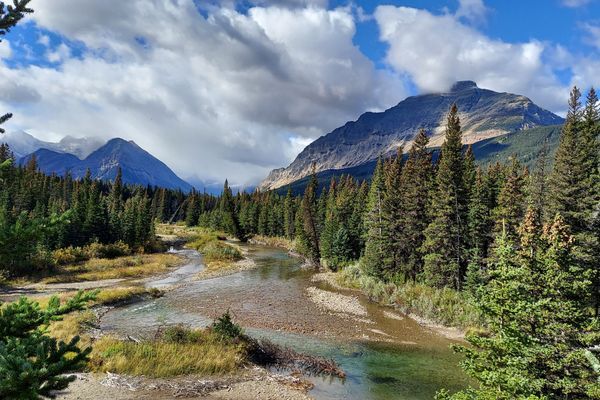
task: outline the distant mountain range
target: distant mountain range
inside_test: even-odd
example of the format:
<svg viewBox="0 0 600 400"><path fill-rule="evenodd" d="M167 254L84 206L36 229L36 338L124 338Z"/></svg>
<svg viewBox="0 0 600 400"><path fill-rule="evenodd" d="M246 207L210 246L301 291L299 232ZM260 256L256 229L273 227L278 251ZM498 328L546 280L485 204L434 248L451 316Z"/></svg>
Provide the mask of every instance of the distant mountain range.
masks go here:
<svg viewBox="0 0 600 400"><path fill-rule="evenodd" d="M507 93L501 93L479 88L473 81L461 81L456 83L448 93L427 94L409 97L390 109L380 113L369 112L361 115L357 121L348 123L311 143L300 153L290 166L272 171L259 187L264 190L280 188L301 180L311 173L313 165L317 172L331 175L336 171L366 171L377 157L395 152L399 145L404 145L407 150L419 128L425 128L431 137L430 145L434 147L442 145L444 137L445 120L450 107L454 102L458 105L463 131L463 139L466 144L477 143L497 137L538 127L562 125L564 119L536 105L525 96Z"/></svg>
<svg viewBox="0 0 600 400"><path fill-rule="evenodd" d="M38 139L24 131L17 131L7 133L0 138L0 142L8 143L12 151L17 159L30 154L40 149L46 149L61 153L68 153L73 155L80 159L84 158L103 145L103 141L97 138L75 138L71 136L67 136L58 142L47 142Z"/></svg>
<svg viewBox="0 0 600 400"><path fill-rule="evenodd" d="M23 165L35 156L38 167L44 173L63 176L68 172L75 178L81 178L90 170L92 178L108 181L112 181L116 176L118 169L121 168L124 183L147 186L155 186L172 189L180 189L186 192L192 191L192 185L177 176L169 167L133 142L118 138L112 139L103 144L100 140L87 138L79 139L68 137L57 143L41 141L22 131L4 135L0 140L8 144L16 157L18 164Z"/></svg>

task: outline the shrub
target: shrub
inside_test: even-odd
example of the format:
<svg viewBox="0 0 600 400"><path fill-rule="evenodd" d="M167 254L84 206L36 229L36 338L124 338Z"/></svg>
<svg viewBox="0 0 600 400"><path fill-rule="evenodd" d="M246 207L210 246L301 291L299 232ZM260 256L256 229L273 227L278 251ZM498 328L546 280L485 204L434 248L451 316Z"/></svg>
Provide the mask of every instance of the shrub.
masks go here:
<svg viewBox="0 0 600 400"><path fill-rule="evenodd" d="M81 247L77 247L69 246L70 247L54 250L52 253L52 258L55 265L63 265L72 264L80 262L86 261L90 258L87 251Z"/></svg>
<svg viewBox="0 0 600 400"><path fill-rule="evenodd" d="M111 244L103 244L96 242L86 246L85 250L89 258L103 258L112 259L123 256L130 255L131 251L130 247L126 243L119 241Z"/></svg>
<svg viewBox="0 0 600 400"><path fill-rule="evenodd" d="M234 323L231 315L229 310L228 310L212 324L212 328L213 332L220 338L230 340L239 338L242 334L242 327Z"/></svg>

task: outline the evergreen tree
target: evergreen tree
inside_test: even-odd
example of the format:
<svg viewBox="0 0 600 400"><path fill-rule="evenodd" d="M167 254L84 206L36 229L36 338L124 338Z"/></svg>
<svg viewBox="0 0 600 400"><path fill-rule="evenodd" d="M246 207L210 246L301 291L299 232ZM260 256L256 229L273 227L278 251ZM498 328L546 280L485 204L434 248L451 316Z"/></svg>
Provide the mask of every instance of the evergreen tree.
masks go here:
<svg viewBox="0 0 600 400"><path fill-rule="evenodd" d="M382 278L384 273L386 256L385 251L385 240L384 231L385 227L383 217L383 201L385 194L385 182L383 161L379 157L372 179L368 197L364 223L366 231L365 246L365 253L361 263L365 272L370 275Z"/></svg>
<svg viewBox="0 0 600 400"><path fill-rule="evenodd" d="M320 249L320 230L319 211L317 203L317 198L318 182L314 171L306 189L302 200L299 214L301 215L301 228L303 233L302 238L304 242L307 258L316 265L319 265L321 256Z"/></svg>
<svg viewBox="0 0 600 400"><path fill-rule="evenodd" d="M295 205L294 200L292 194L291 187L289 187L284 201L284 234L287 239L292 240L295 236L295 223L294 225L295 217Z"/></svg>
<svg viewBox="0 0 600 400"><path fill-rule="evenodd" d="M441 287L447 286L461 289L467 259L465 250L466 244L465 235L467 230L465 189L464 182L464 161L462 151L462 135L457 106L453 105L448 116L445 141L442 145L436 181L436 187L431 196L430 209L431 222L425 232L425 239L422 250L424 254L424 277L426 282L432 286Z"/></svg>
<svg viewBox="0 0 600 400"><path fill-rule="evenodd" d="M421 249L424 239L424 232L428 224L427 206L433 179L433 171L431 155L427 148L429 140L424 129L420 129L410 150L406 164L402 171L403 205L403 236L404 256L402 263L409 278L416 281L418 275L422 273L423 264L422 260L423 256Z"/></svg>

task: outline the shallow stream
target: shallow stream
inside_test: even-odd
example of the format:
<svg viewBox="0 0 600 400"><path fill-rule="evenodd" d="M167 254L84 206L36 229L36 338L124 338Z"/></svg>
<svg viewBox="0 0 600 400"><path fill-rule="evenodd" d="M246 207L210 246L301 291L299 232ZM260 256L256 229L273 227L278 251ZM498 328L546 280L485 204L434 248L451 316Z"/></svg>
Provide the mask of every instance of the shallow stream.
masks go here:
<svg viewBox="0 0 600 400"><path fill-rule="evenodd" d="M347 374L346 380L313 377L314 389L308 394L318 399L432 399L438 389L458 390L466 385L466 378L458 366L459 358L448 348L452 342L420 326L412 320L397 313L391 318L389 309L372 303L359 295L360 303L367 309L367 315L360 318L353 318L319 309L306 295L306 288L312 286L347 295L356 294L311 281L312 272L301 269L301 261L288 255L284 250L254 245L246 245L249 255L257 264L257 268L222 277L199 281L193 278L203 268L199 254L190 250L176 251L188 257L190 262L167 276L147 283L148 286L161 288L172 287L163 297L112 310L103 317L101 323L103 330L136 337L150 337L161 324L181 323L196 327L207 326L214 318L229 308L248 334L255 337L264 337L303 352L334 358Z"/></svg>

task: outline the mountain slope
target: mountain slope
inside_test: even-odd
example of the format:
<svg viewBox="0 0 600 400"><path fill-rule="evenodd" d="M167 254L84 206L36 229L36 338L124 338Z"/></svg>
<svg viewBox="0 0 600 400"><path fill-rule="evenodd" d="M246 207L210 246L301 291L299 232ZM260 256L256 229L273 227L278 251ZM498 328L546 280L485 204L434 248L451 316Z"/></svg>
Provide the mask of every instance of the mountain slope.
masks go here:
<svg viewBox="0 0 600 400"><path fill-rule="evenodd" d="M68 135L59 142L47 142L38 139L24 131L14 131L6 134L0 137L0 142L8 144L17 159L32 153L40 149L45 149L60 153L69 153L75 155L81 160L103 145L103 141L97 138L75 138Z"/></svg>
<svg viewBox="0 0 600 400"><path fill-rule="evenodd" d="M87 170L90 170L92 178L104 180L115 180L119 166L122 170L123 182L129 184L157 186L172 189L180 189L187 192L192 190L192 186L177 176L169 167L133 142L117 138L111 140L82 160L70 154L63 154L45 149L40 149L29 155L22 158L17 162L22 165L28 162L34 154L40 170L49 174L55 173L63 176L68 170L75 179L85 176Z"/></svg>
<svg viewBox="0 0 600 400"><path fill-rule="evenodd" d="M533 168L541 150L545 142L548 148L548 156L551 163L558 146L562 125L553 125L555 126L540 127L514 132L477 142L472 145L477 164L483 166L498 162L502 163L514 156L531 169ZM325 170L317 173L317 178L320 189L328 186L332 178L338 178L343 175L350 175L359 180L370 180L375 168L377 159L357 166L340 169ZM302 195L311 177L307 176L276 190L284 196L289 186L295 195ZM438 155L438 148L432 148L434 159Z"/></svg>
<svg viewBox="0 0 600 400"><path fill-rule="evenodd" d="M362 165L376 159L379 155L393 152L400 145L409 146L420 127L426 129L431 136L431 146L439 146L442 142L446 116L450 107L454 102L458 105L465 143L473 143L512 132L535 127L563 124L562 118L537 106L529 99L523 96L478 88L474 82L463 81L456 83L448 93L427 94L407 98L394 107L380 113L364 113L356 122L350 122L313 142L303 150L289 167L275 170L260 184L261 189L274 189L296 181L308 175L314 165L317 172L334 169L343 169Z"/></svg>

